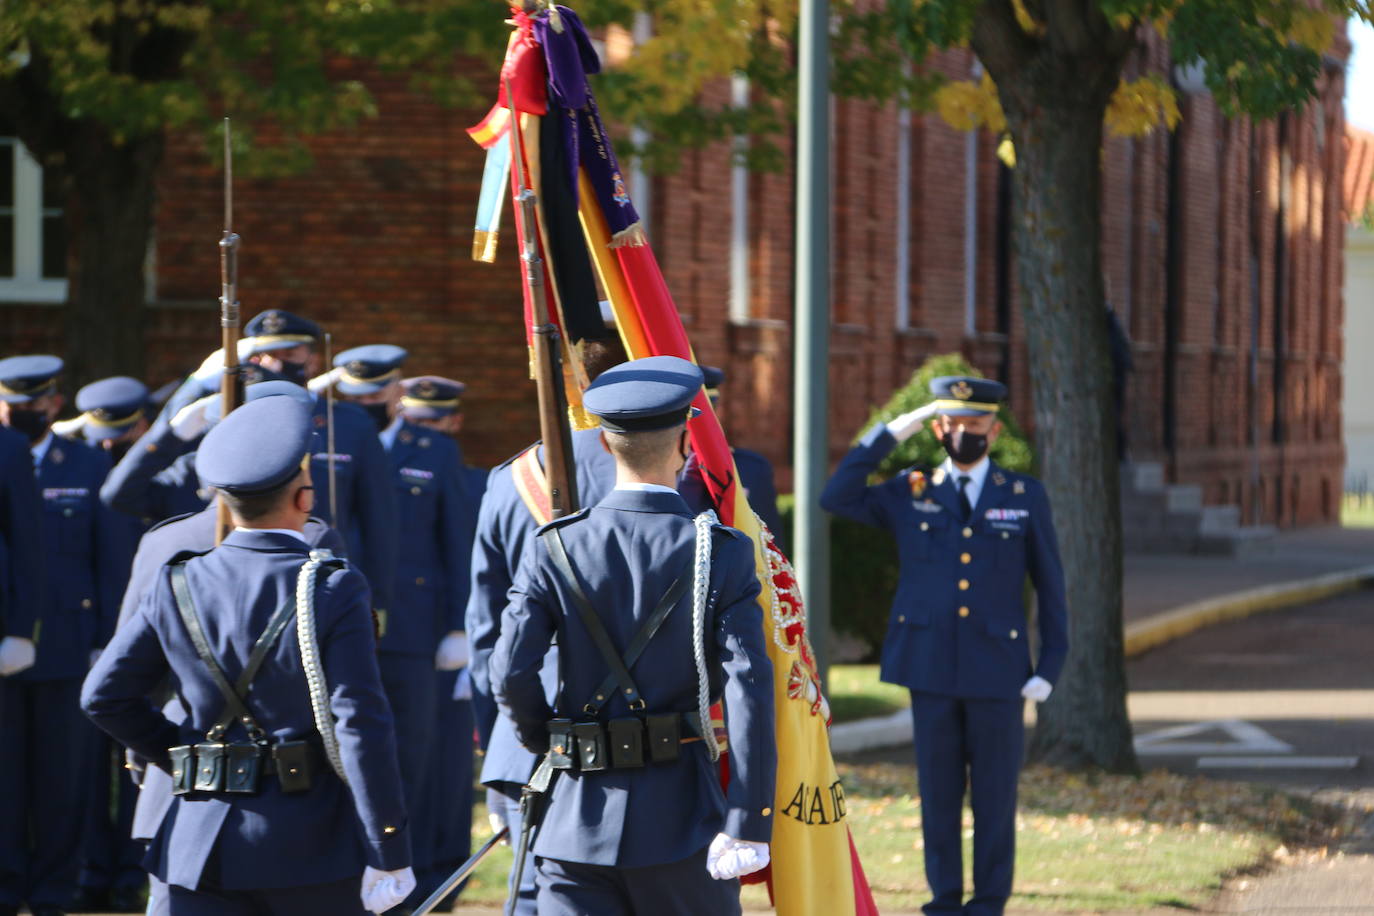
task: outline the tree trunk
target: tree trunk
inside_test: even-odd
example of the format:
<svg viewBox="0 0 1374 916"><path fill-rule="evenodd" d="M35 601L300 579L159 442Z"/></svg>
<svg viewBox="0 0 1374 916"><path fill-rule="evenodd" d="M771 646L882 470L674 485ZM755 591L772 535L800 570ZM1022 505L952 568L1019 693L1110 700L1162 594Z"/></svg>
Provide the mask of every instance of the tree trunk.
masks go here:
<svg viewBox="0 0 1374 916"><path fill-rule="evenodd" d="M161 134L115 143L104 127L80 120L64 145L64 156L71 185L68 225L71 268L65 317L67 383L77 385L112 374L143 375L146 286L145 261L153 228L156 170L162 156L163 142Z"/></svg>
<svg viewBox="0 0 1374 916"><path fill-rule="evenodd" d="M1122 53L1106 44L1094 54L1067 54L1046 39L1035 53L1010 60L998 56L998 44L974 42L997 84L1016 152L1014 237L1026 327L1040 469L1054 508L1067 586L1071 646L1067 664L1050 700L1040 706L1038 724L1030 743L1030 758L1060 766L1131 772L1137 768L1127 710L1123 647L1121 522L1111 374L1100 251L1101 153L1105 107L1119 79Z"/></svg>

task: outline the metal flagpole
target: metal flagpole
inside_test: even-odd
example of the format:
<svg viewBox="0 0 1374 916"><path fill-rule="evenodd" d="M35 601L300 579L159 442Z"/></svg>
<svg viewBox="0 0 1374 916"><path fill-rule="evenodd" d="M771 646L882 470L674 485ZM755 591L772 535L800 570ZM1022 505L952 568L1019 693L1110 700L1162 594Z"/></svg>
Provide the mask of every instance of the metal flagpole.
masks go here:
<svg viewBox="0 0 1374 916"><path fill-rule="evenodd" d="M797 148L794 355L794 424L795 566L808 617L808 627L824 685L828 681L830 606L830 545L828 517L818 503L828 472L828 361L830 321L830 107L828 45L830 6L828 0L801 0L799 20L799 111Z"/></svg>

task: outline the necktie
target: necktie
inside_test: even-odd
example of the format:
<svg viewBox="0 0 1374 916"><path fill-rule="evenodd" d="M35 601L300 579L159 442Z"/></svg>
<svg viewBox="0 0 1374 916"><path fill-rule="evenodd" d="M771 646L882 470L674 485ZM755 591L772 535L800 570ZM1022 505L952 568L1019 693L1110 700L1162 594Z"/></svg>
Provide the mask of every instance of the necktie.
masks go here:
<svg viewBox="0 0 1374 916"><path fill-rule="evenodd" d="M972 506L967 493L967 487L972 479L967 475L960 475L958 479L959 495L960 506L963 514L963 518L966 522L971 516L972 512Z"/></svg>

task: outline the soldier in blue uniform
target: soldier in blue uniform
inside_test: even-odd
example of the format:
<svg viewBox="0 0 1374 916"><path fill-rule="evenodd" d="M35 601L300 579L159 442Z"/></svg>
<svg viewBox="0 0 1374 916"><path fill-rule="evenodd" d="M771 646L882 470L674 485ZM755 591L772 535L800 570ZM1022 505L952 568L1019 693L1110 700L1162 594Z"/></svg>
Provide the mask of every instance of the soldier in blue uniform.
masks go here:
<svg viewBox="0 0 1374 916"><path fill-rule="evenodd" d="M483 760L479 781L487 788L487 804L494 828L509 826L513 837L520 834L519 798L534 769L537 757L518 743L510 718L498 714L487 664L501 632L501 614L507 603L507 595L530 539L539 525L549 520L538 489L525 484L529 477L543 475L543 448L537 442L490 472L480 505L471 564L472 582L466 616L466 628L471 644L472 703ZM573 459L579 502L585 506L595 505L611 490L615 481L615 461L602 444L598 428L572 433ZM510 875L511 893L518 895L517 916L534 916L536 895L534 863L530 856L523 875ZM548 702L553 702L557 685L557 648L552 648L543 675ZM586 361L590 375L596 365Z"/></svg>
<svg viewBox="0 0 1374 916"><path fill-rule="evenodd" d="M490 664L496 698L527 749L546 754L558 770L535 845L539 916L594 913L738 914L738 877L767 866L775 772L771 663L766 655L752 543L738 532L702 517L697 524L675 486L689 450L686 424L703 377L695 365L671 356L627 362L600 375L584 395L585 408L601 419L603 439L617 463L616 487L597 506L545 525L524 553ZM707 707L723 695L729 740L731 780L722 792L715 762L718 750ZM560 645L558 698L550 705L540 673L553 638Z"/></svg>
<svg viewBox="0 0 1374 916"><path fill-rule="evenodd" d="M1062 569L1049 503L1042 485L1033 478L998 467L986 455L1001 429L995 415L1006 392L1002 383L978 378L943 377L932 380L933 403L871 430L842 461L820 499L824 509L893 532L900 556L900 578L882 651L881 679L911 689L927 877L933 897L924 912L992 916L1002 913L1012 888L1017 780L1023 754L1023 710L1025 699L1044 702L1061 670L1067 653L1067 617ZM867 485L868 477L897 443L914 434L933 413L932 428L949 456L936 470L914 468L878 485ZM961 849L961 812L966 784L974 816L974 897L964 903ZM1023 585L1028 574L1036 590L1040 645L1038 661L1031 660Z"/></svg>
<svg viewBox="0 0 1374 916"><path fill-rule="evenodd" d="M469 585L468 572L472 545L469 501L460 473L460 459L455 441L408 422L401 414L401 367L408 353L397 345L377 344L349 349L336 355L336 389L379 421L385 417L379 436L392 464L401 530L407 533L407 548L400 556L393 604L381 634L379 662L385 689L396 717L399 743L416 751L401 763L409 808L415 812L411 841L417 870L427 882L434 865L434 843L439 830L437 813L426 803L433 799L436 781L462 780L471 785L472 749L470 720L452 758L436 763L433 751L440 725L438 701L439 672L454 672L467 666L469 653L463 618ZM423 900L427 885L417 891Z"/></svg>
<svg viewBox="0 0 1374 916"><path fill-rule="evenodd" d="M436 696L436 728L432 742L430 792L421 812L416 812L416 831L424 830L432 849L429 873L420 875L420 890L436 886L470 856L471 848L471 819L473 803L474 718L470 667L465 663L460 667L452 667L457 660L450 657L446 663L440 658ZM402 379L398 417L417 436L426 430L455 441L463 423L462 399L466 386L461 382L434 375ZM487 471L466 465L459 447L455 452L463 492L461 525L470 545L462 559L464 606L458 609L464 615L470 576L471 548L479 507L486 485ZM466 625L460 615L459 630Z"/></svg>
<svg viewBox="0 0 1374 916"><path fill-rule="evenodd" d="M8 678L32 666L36 653L34 642L39 626L38 617L42 603L38 592L43 580L41 573L43 559L40 539L32 536L41 526L41 506L27 437L0 424L0 728L3 728L4 697ZM0 382L0 394L7 393Z"/></svg>
<svg viewBox="0 0 1374 916"><path fill-rule="evenodd" d="M758 452L746 448L731 447L739 479L751 506L768 527L782 552L787 554L787 539L778 510L774 469L768 459ZM724 370L716 367L702 366L706 388L714 406L718 403L720 389L726 378ZM689 479L699 481L699 477L689 475Z"/></svg>
<svg viewBox="0 0 1374 916"><path fill-rule="evenodd" d="M96 729L93 756L97 770L91 782L84 829L82 867L78 881L79 890L74 909L90 911L142 912L146 874L141 866L143 847L130 836L138 789L125 765L122 749ZM148 428L148 388L141 382L128 376L117 376L90 383L77 391L76 406L82 413L67 425L93 447L105 449L117 462ZM137 544L148 526L142 518L121 515L115 520L130 543Z"/></svg>
<svg viewBox="0 0 1374 916"><path fill-rule="evenodd" d="M219 547L203 555L183 555L164 568L86 680L81 705L97 724L154 765L170 771L178 791L149 851L148 865L167 884L170 915L379 913L395 905L414 886L391 714L381 689L366 580L344 563L310 552L302 533L311 509L309 409L290 397L266 397L241 407L208 433L198 460L199 474L228 503L235 528ZM168 676L189 717L180 724L160 713L148 696ZM256 760L263 769L257 783L235 784ZM298 582L315 565L317 578L299 590L312 600L298 601Z"/></svg>
<svg viewBox="0 0 1374 916"><path fill-rule="evenodd" d="M131 546L97 496L110 462L104 452L54 436L49 427L64 403L55 385L64 363L55 356L20 356L0 361L0 422L27 437L43 505L40 528L27 536L42 543L44 587L34 666L9 678L4 698L5 739L0 746L0 884L0 914L13 913L26 901L37 916L62 913L73 897L79 864L85 800L94 772L89 763L93 745L91 731L81 719L78 704L81 679L113 630L121 588L128 574Z"/></svg>

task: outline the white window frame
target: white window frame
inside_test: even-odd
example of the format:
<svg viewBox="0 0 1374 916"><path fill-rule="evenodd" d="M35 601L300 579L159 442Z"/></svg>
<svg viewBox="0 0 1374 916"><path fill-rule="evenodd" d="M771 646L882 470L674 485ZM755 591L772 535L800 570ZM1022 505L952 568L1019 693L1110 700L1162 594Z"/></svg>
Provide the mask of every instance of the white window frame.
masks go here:
<svg viewBox="0 0 1374 916"><path fill-rule="evenodd" d="M67 299L68 279L51 279L42 277L42 234L44 217L60 214L61 209L43 208L43 169L17 137L0 137L0 143L14 148L13 166L14 277L0 277L0 301L39 303L61 303Z"/></svg>

